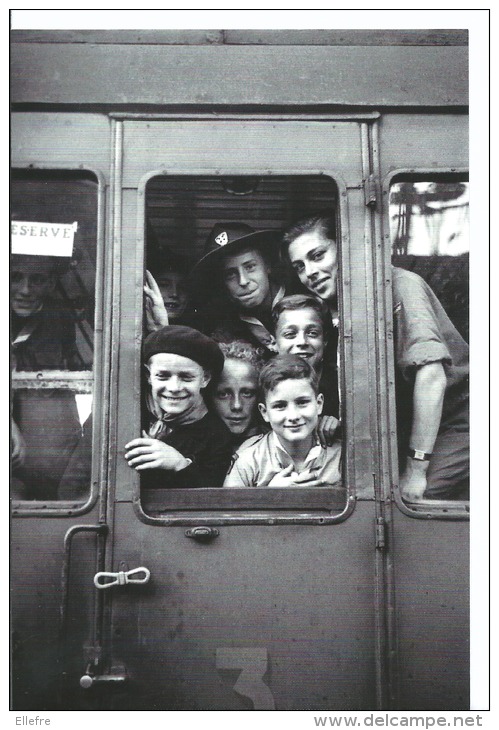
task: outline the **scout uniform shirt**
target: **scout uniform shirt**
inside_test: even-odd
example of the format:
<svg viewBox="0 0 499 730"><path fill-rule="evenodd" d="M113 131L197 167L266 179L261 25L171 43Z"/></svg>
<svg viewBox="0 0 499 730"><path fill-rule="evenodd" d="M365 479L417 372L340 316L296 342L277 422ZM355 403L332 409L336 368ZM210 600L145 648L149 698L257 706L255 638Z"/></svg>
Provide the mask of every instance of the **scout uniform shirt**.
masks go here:
<svg viewBox="0 0 499 730"><path fill-rule="evenodd" d="M231 467L224 482L224 487L263 487L268 486L274 476L292 463L292 459L280 443L275 433L271 431L255 440L255 437L242 444L234 456ZM341 482L341 443L336 443L331 446L324 447L317 441L308 454L304 466L304 470L311 470L314 479L324 480L326 487ZM306 484L296 485L306 487Z"/></svg>

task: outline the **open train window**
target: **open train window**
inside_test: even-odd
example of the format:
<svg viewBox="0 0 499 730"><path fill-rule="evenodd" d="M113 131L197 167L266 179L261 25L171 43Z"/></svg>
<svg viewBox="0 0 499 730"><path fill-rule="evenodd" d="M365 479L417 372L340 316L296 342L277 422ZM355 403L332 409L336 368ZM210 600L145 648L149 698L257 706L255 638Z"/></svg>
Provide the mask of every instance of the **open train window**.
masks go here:
<svg viewBox="0 0 499 730"><path fill-rule="evenodd" d="M313 309L305 299L295 311L281 315L276 327L270 312L290 295L311 297L280 252L281 232L299 219L315 216L328 217L330 226L340 225L336 218L337 188L331 179L324 176L156 176L147 183L145 199L147 286L157 285L166 310L158 319L150 296L144 313L144 336L156 331L167 315L169 324L192 327L215 340L224 354L223 371L204 379L206 368L198 367L201 398L194 406L189 390L196 377L185 361L189 349L174 343L176 358L153 355L143 366L143 436L161 440L176 450L164 456L176 460L173 469L142 468L141 475L141 502L145 513L156 517L173 510L243 510L252 509L297 510L328 515L344 512L347 502L343 472L340 430L332 440L333 421L340 416L340 389L337 364L338 316L326 303ZM278 443L274 458L282 471L294 472L290 457L270 424L258 390L258 372L278 354L299 352L318 382L320 395L303 393L312 403L312 423L319 418L319 428L331 429L330 445L325 449L319 445L315 424L303 437L311 446L304 465L315 478L288 489L284 480L272 483L272 464L265 464L264 472L231 482L227 475L240 468L243 450L259 443L263 453L276 436ZM177 393L165 393L164 381L175 375ZM138 445L135 458L151 463L152 456L141 453L143 445ZM280 336L283 321L288 329ZM177 373L178 361L185 371Z"/></svg>
<svg viewBox="0 0 499 730"><path fill-rule="evenodd" d="M442 501L456 501L460 504L469 499L469 237L469 187L467 181L451 176L432 179L427 176L398 176L391 183L389 209L392 251L394 336L398 451L401 497L416 506L422 502L427 507Z"/></svg>
<svg viewBox="0 0 499 730"><path fill-rule="evenodd" d="M96 284L98 182L93 174L79 171L13 170L11 186L11 257L10 261L12 386L11 409L12 456L11 496L14 501L23 500L27 507L45 506L52 501L84 503L90 495L92 452L92 420L95 288Z"/></svg>

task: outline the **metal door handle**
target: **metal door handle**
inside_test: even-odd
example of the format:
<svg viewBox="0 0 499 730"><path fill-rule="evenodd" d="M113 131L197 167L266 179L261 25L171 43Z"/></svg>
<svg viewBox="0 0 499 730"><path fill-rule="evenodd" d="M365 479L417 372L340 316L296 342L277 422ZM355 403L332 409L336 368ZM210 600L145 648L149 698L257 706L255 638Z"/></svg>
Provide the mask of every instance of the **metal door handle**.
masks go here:
<svg viewBox="0 0 499 730"><path fill-rule="evenodd" d="M150 571L145 567L139 567L129 571L109 572L98 572L94 577L93 581L95 586L100 590L109 588L117 585L122 586L128 584L144 584L148 582L150 578ZM142 572L143 577L138 577L136 576Z"/></svg>

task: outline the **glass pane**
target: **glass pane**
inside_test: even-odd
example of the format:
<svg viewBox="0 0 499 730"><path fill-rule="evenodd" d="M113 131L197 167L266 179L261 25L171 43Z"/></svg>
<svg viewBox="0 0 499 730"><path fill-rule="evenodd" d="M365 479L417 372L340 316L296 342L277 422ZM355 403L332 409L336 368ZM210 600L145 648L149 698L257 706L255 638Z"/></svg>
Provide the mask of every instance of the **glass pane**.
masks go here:
<svg viewBox="0 0 499 730"><path fill-rule="evenodd" d="M263 366L282 353L301 354L300 363L309 362L311 377L319 379L320 403L324 400L323 416L329 416L331 433L339 415L337 359L338 319L332 317L328 304L312 296L313 309L307 301L292 311L285 309L275 324L271 312L291 294L311 295L278 257L282 231L302 217L328 216L330 226L337 196L333 181L323 177L171 177L155 177L146 188L146 267L157 283L163 315L155 319L150 297L146 297L145 336L165 323L192 327L216 342L226 358L219 368L198 352L198 361L179 361L190 351L180 342L168 345L177 355L157 348L144 365L144 418L142 426L149 441L136 447L157 450L150 442L159 440L173 447L160 468L141 469L143 500L157 510L163 488L222 487L231 463L239 462L242 449L268 441L272 427L280 448L274 459L289 462L289 454L282 447L278 424L267 417L259 405L258 376ZM310 480L310 486L337 484L338 503L346 504L339 468L341 449L338 430L334 445L310 455L310 462L299 464L300 473L310 466L316 478ZM320 408L313 386L300 384L311 395L312 425L303 427L305 441L315 444ZM165 382L183 365L182 377L196 386L176 384L177 393L165 393ZM246 483L231 484L229 479L225 486L267 487L271 481L269 469ZM294 336L279 337L279 330L284 320ZM153 459L137 452L134 467ZM194 509L192 497L185 497L177 506ZM298 345L295 330L303 330L305 340ZM242 496L237 495L238 507L244 508ZM205 382L203 368L209 371L209 382ZM206 341L200 350L211 351ZM336 251L334 239L327 242ZM285 479L275 487L286 486Z"/></svg>
<svg viewBox="0 0 499 730"><path fill-rule="evenodd" d="M86 499L90 486L91 460L92 385L97 227L97 182L93 176L70 172L14 171L12 182L11 312L12 360L12 498L25 500Z"/></svg>
<svg viewBox="0 0 499 730"><path fill-rule="evenodd" d="M390 193L390 222L392 246L392 264L413 271L425 279L438 297L452 321L465 340L469 340L469 184L464 182L402 182L392 185Z"/></svg>
<svg viewBox="0 0 499 730"><path fill-rule="evenodd" d="M430 499L467 499L469 495L469 352L469 183L454 181L404 181L393 184L390 191L390 222L392 246L394 309L397 425L402 494L411 502L424 497ZM411 450L422 452L414 455Z"/></svg>

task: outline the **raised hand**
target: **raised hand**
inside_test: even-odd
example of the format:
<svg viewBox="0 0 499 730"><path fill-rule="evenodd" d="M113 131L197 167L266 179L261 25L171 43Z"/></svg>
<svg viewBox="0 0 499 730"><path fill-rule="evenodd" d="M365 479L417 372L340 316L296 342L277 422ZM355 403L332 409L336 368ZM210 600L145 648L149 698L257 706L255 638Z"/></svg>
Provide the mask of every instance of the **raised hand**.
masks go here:
<svg viewBox="0 0 499 730"><path fill-rule="evenodd" d="M146 270L146 282L144 285L146 322L147 332L153 332L160 328L169 324L168 315L159 286L150 272Z"/></svg>

